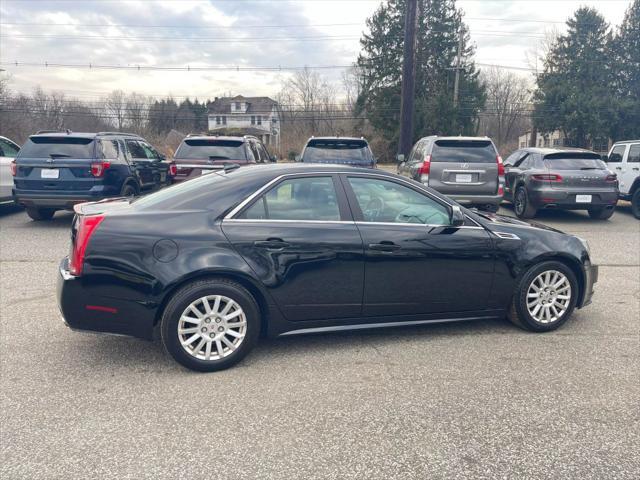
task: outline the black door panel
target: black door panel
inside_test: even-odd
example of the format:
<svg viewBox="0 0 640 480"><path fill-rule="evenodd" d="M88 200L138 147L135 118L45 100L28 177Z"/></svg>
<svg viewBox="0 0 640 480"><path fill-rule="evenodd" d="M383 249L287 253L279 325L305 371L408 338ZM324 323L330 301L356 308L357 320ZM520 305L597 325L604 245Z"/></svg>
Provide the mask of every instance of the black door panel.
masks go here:
<svg viewBox="0 0 640 480"><path fill-rule="evenodd" d="M369 247L365 251L365 285L363 303L363 316L439 313L447 311L458 312L486 309L492 282L494 265L492 243L487 232L480 228L431 227L420 225L383 225L372 223L357 223L365 245Z"/></svg>
<svg viewBox="0 0 640 480"><path fill-rule="evenodd" d="M361 315L364 269L362 241L357 229L352 222L341 223L257 221L232 221L223 221L223 232L269 291L287 319L293 321L356 317Z"/></svg>

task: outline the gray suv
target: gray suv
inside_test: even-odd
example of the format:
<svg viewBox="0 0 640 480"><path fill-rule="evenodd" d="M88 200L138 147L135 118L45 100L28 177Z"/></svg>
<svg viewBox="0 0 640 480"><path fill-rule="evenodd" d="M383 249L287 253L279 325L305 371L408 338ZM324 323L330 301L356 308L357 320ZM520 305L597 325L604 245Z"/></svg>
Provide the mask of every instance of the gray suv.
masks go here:
<svg viewBox="0 0 640 480"><path fill-rule="evenodd" d="M444 194L461 203L496 212L503 198L504 172L502 161L492 140L487 137L447 137L431 136L420 139L415 145L407 159L402 155L398 156L398 174L411 178Z"/></svg>

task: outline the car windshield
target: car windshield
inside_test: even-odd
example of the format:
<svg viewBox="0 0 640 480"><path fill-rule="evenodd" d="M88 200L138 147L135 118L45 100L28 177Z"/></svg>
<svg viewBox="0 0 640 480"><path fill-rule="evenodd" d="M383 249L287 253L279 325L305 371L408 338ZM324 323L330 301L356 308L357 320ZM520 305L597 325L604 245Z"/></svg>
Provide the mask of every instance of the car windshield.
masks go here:
<svg viewBox="0 0 640 480"><path fill-rule="evenodd" d="M369 165L373 162L373 158L367 143L363 140L322 140L318 139L309 141L304 151L302 161L310 163L337 163Z"/></svg>
<svg viewBox="0 0 640 480"><path fill-rule="evenodd" d="M601 159L599 155L595 153L586 152L572 153L569 152L565 153L557 153L544 156L545 165L547 168L555 170L601 170L608 169L606 165Z"/></svg>
<svg viewBox="0 0 640 480"><path fill-rule="evenodd" d="M182 159L197 159L220 160L246 160L244 141L240 140L214 139L188 139L184 140L176 152L175 158Z"/></svg>
<svg viewBox="0 0 640 480"><path fill-rule="evenodd" d="M496 163L497 154L491 140L436 140L431 153L431 162L448 162L471 163Z"/></svg>
<svg viewBox="0 0 640 480"><path fill-rule="evenodd" d="M18 157L29 158L62 158L85 159L90 159L95 157L95 144L94 139L81 137L35 136L28 140L19 152Z"/></svg>

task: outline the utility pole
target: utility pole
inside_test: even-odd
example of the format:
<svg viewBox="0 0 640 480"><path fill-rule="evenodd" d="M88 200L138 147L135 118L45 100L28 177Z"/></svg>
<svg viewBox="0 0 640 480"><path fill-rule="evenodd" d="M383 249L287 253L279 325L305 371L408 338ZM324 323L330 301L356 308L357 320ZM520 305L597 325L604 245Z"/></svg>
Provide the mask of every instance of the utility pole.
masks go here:
<svg viewBox="0 0 640 480"><path fill-rule="evenodd" d="M398 149L398 153L407 156L412 148L413 138L413 125L415 94L415 57L416 35L418 15L417 14L417 0L407 0L406 4L404 34L403 66L402 73L402 82L400 120L400 136Z"/></svg>
<svg viewBox="0 0 640 480"><path fill-rule="evenodd" d="M455 74L454 91L453 104L454 108L458 106L459 86L459 81L461 65L462 47L463 35L462 26L460 26L459 31L459 35L457 52L456 69Z"/></svg>

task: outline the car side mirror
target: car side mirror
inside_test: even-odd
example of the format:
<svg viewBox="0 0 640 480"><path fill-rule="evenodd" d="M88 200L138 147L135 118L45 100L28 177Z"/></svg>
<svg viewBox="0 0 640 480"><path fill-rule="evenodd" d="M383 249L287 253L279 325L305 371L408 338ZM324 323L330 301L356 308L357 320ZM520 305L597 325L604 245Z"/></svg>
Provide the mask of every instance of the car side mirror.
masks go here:
<svg viewBox="0 0 640 480"><path fill-rule="evenodd" d="M607 162L608 162L609 158L608 155L602 155L601 157L602 161Z"/></svg>
<svg viewBox="0 0 640 480"><path fill-rule="evenodd" d="M397 164L398 163L404 163L405 159L405 155L403 154L398 154L396 157Z"/></svg>
<svg viewBox="0 0 640 480"><path fill-rule="evenodd" d="M163 161L166 160L166 155L159 153L158 156L159 160Z"/></svg>
<svg viewBox="0 0 640 480"><path fill-rule="evenodd" d="M462 210L459 206L455 205L453 207L452 205L451 220L451 225L454 227L458 227L463 226L465 222L465 218L464 214Z"/></svg>

